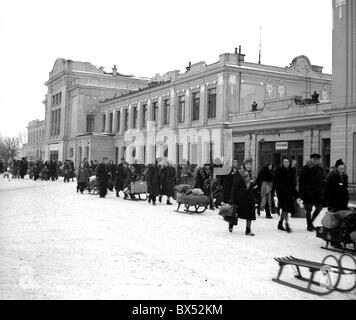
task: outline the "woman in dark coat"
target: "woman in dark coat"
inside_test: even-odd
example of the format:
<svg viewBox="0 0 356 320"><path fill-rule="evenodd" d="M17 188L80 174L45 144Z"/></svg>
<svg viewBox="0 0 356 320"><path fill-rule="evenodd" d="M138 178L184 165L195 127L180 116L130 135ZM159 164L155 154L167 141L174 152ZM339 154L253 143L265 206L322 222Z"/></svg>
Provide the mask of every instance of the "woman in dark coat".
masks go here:
<svg viewBox="0 0 356 320"><path fill-rule="evenodd" d="M288 223L288 213L292 213L294 210L294 200L296 197L297 192L295 188L295 182L294 173L290 166L290 162L289 159L285 158L282 166L276 169L275 174L275 178L274 182L275 184L278 201L278 207L282 209L280 220L278 225L278 229L290 233L291 231L290 227ZM284 219L286 222L286 228L283 227Z"/></svg>
<svg viewBox="0 0 356 320"><path fill-rule="evenodd" d="M255 235L251 230L251 224L252 220L256 220L255 209L255 195L254 188L255 186L250 173L249 165L246 164L251 162L250 158L248 161L244 161L243 168L238 171L234 174L230 199L230 203L236 208L237 212L237 217L246 220L246 229L245 234L251 236ZM229 231L232 232L232 226L230 223L229 227Z"/></svg>
<svg viewBox="0 0 356 320"><path fill-rule="evenodd" d="M340 158L336 163L334 168L332 172L328 175L327 180L325 195L326 204L329 210L335 211L346 210L348 209L349 196L348 191L348 177L345 172L345 166L342 160Z"/></svg>
<svg viewBox="0 0 356 320"><path fill-rule="evenodd" d="M149 195L148 200L149 204L152 200L152 204L156 206L156 197L159 196L161 190L160 185L160 171L157 160L154 164L149 165L147 171L146 175L147 189Z"/></svg>
<svg viewBox="0 0 356 320"><path fill-rule="evenodd" d="M109 180L109 173L108 160L107 158L103 158L103 162L98 165L97 169L96 174L98 181L99 192L100 198L105 198L107 191Z"/></svg>
<svg viewBox="0 0 356 320"><path fill-rule="evenodd" d="M162 169L160 174L161 182L161 196L165 195L166 197L167 195L167 205L171 205L172 204L170 201L170 197L173 197L174 193L174 189L176 177L176 172L175 168L171 166L169 162L167 162L167 163Z"/></svg>

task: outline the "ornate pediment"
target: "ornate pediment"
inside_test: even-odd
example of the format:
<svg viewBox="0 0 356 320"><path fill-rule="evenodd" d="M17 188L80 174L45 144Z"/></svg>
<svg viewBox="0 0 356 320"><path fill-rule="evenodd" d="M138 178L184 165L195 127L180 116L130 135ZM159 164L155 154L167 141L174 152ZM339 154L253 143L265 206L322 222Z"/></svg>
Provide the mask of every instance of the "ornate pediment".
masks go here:
<svg viewBox="0 0 356 320"><path fill-rule="evenodd" d="M50 78L51 78L65 70L65 63L66 63L65 59L61 58L57 58L55 62L51 72L50 73Z"/></svg>
<svg viewBox="0 0 356 320"><path fill-rule="evenodd" d="M312 70L312 66L307 56L302 55L293 59L293 60L288 68L290 70L294 70L294 71L307 73L311 71Z"/></svg>

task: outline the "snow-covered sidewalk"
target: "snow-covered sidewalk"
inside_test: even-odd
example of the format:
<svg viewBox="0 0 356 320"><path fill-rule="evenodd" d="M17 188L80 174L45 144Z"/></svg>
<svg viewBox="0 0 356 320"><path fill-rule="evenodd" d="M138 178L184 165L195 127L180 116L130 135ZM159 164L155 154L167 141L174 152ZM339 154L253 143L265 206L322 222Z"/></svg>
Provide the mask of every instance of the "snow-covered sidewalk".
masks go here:
<svg viewBox="0 0 356 320"><path fill-rule="evenodd" d="M217 212L208 210L201 216L175 212L176 207L159 204L155 207L144 201L130 201L117 198L111 191L105 200L93 195L76 193L76 183L48 182L25 180L8 180L0 177L0 299L298 299L355 299L355 292L346 294L336 293L323 297L319 297L277 284L270 280L277 275L278 266L273 257L291 255L299 258L319 261L330 252L320 249L324 242L311 233L305 231L305 219L291 219L292 234L288 234L277 230L277 217L270 221L261 216L251 225L256 237L244 236L245 222L241 221L233 233L229 233L227 224ZM294 271L290 266L283 275L283 279L293 281ZM320 224L321 214L315 224Z"/></svg>

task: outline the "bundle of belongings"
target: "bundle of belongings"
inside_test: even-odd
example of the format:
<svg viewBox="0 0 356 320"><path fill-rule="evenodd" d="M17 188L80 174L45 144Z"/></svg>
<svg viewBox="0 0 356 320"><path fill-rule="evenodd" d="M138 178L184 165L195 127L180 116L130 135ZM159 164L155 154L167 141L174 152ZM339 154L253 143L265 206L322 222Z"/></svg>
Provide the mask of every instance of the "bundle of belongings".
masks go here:
<svg viewBox="0 0 356 320"><path fill-rule="evenodd" d="M237 212L233 206L229 204L223 203L222 203L218 213L220 215L224 218L224 220L233 225L237 225L238 221Z"/></svg>
<svg viewBox="0 0 356 320"><path fill-rule="evenodd" d="M89 192L94 191L94 192L97 191L98 187L98 181L95 175L94 175L89 178L88 189Z"/></svg>
<svg viewBox="0 0 356 320"><path fill-rule="evenodd" d="M330 208L326 212L322 220L322 227L317 227L317 237L324 239L327 243L327 247L329 243L334 247L339 248L345 249L347 244L353 244L356 250L356 210L346 210L334 211Z"/></svg>
<svg viewBox="0 0 356 320"><path fill-rule="evenodd" d="M209 204L209 199L200 188L193 188L189 185L186 184L176 185L175 189L177 193L176 200L178 204L177 212L179 210L179 206L183 204L186 208L186 212L190 211L188 207L192 206L196 209L195 210L194 212L201 213L205 211ZM203 209L203 211L200 210Z"/></svg>

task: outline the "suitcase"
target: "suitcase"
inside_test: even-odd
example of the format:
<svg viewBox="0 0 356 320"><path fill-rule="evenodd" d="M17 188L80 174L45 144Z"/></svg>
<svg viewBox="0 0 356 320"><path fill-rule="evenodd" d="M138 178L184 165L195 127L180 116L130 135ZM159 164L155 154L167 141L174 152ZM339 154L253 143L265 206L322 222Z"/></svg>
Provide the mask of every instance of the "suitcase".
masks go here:
<svg viewBox="0 0 356 320"><path fill-rule="evenodd" d="M131 193L136 194L148 193L147 192L147 182L145 181L138 181L134 182L131 182Z"/></svg>

